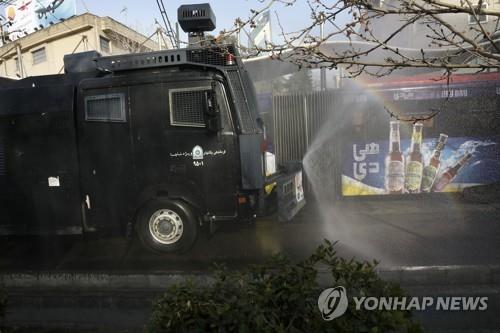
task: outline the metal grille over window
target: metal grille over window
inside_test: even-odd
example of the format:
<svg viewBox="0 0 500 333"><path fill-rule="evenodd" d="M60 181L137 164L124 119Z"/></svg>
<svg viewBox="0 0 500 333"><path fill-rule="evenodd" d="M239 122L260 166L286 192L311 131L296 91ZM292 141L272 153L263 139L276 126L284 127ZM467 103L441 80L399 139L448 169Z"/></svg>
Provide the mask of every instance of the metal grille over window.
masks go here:
<svg viewBox="0 0 500 333"><path fill-rule="evenodd" d="M46 50L45 48L41 48L32 52L33 60L33 64L35 65L46 61L47 59L46 54Z"/></svg>
<svg viewBox="0 0 500 333"><path fill-rule="evenodd" d="M231 83L234 101L236 105L238 110L238 114L241 122L242 130L245 134L253 131L252 119L250 115L248 107L239 74L237 71L228 71L228 77Z"/></svg>
<svg viewBox="0 0 500 333"><path fill-rule="evenodd" d="M171 124L177 126L205 127L204 112L204 108L205 92L210 89L204 88L196 88L192 89L176 89L170 91L170 96Z"/></svg>
<svg viewBox="0 0 500 333"><path fill-rule="evenodd" d="M226 46L226 47L206 49L194 50L187 50L186 54L187 56L187 61L191 62L208 64L212 65L221 66L227 66L227 56L230 54L234 55L235 51L233 46Z"/></svg>
<svg viewBox="0 0 500 333"><path fill-rule="evenodd" d="M85 101L86 107L86 120L89 121L120 122L126 122L125 109L125 99L124 94L108 94L106 95L99 95L86 97Z"/></svg>
<svg viewBox="0 0 500 333"><path fill-rule="evenodd" d="M0 138L0 176L5 176L6 172L6 167L5 154L5 150L3 140L4 139Z"/></svg>

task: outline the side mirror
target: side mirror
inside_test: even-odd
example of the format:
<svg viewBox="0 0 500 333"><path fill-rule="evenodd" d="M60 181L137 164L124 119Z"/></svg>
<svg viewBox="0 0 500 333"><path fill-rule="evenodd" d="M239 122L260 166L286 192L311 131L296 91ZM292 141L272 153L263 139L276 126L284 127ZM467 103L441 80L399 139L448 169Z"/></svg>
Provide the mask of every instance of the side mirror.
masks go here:
<svg viewBox="0 0 500 333"><path fill-rule="evenodd" d="M211 132L219 132L222 128L222 124L219 109L217 102L216 93L214 89L205 91L204 102L205 124L207 129Z"/></svg>

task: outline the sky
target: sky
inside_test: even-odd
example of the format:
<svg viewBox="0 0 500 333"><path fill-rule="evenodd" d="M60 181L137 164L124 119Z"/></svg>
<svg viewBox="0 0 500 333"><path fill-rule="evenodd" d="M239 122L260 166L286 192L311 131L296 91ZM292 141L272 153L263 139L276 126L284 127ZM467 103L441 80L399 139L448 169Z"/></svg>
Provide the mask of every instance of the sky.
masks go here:
<svg viewBox="0 0 500 333"><path fill-rule="evenodd" d="M144 34L149 35L155 31L154 23L155 19L162 23L161 16L157 5L156 0L144 0L140 1L134 0L108 1L98 0L77 0L77 12L82 13L86 11L102 16L109 16L131 27ZM239 17L243 19L248 18L251 14L251 9L262 9L266 3L256 0L214 0L209 2L215 13L217 21L217 29L213 32L218 32L224 29L232 29L235 19ZM274 39L281 32L277 23L276 13L278 13L280 22L285 31L296 31L305 26L309 21L309 9L305 0L297 0L296 5L287 7L279 3L274 4L271 8L271 16ZM183 4L197 3L197 1L175 0L172 1L164 0L164 4L170 20L173 25L177 20L177 8ZM181 35L181 39L185 40L186 38ZM202 0L200 2L208 2Z"/></svg>
<svg viewBox="0 0 500 333"><path fill-rule="evenodd" d="M101 0L76 0L77 14L88 12L101 16L109 16L123 23L146 36L151 36L156 30L155 19L163 25L163 21L156 0L115 0L111 1ZM260 10L272 1L270 0L185 0L163 0L164 4L174 30L177 19L177 10L180 5L204 2L209 2L216 15L217 21L217 28L212 34L216 34L222 30L231 30L234 26L235 19L239 17L244 20L251 16L251 9ZM275 2L270 8L273 42L282 42L281 26L285 32L293 32L298 31L309 25L311 13L306 0L296 0L293 6L287 6L279 1ZM181 40L186 41L188 37L181 31ZM241 40L245 44L246 38L244 33ZM0 8L2 15L4 10Z"/></svg>

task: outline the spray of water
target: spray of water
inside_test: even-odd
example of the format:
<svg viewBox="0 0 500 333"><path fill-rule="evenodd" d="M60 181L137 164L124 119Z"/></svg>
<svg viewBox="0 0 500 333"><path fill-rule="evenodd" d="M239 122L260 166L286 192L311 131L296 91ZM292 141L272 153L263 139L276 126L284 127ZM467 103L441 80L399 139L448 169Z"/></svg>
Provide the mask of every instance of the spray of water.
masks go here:
<svg viewBox="0 0 500 333"><path fill-rule="evenodd" d="M356 104L347 99L338 106L334 116L330 116L319 131L309 148L303 160L304 169L320 213L322 232L325 238L339 242L339 246L348 248L348 252L365 259L377 259L382 260L387 264L392 263L377 246L386 235L379 234L371 228L365 229L366 225L373 222L371 218L356 211L355 204L350 204L343 202L335 202L339 189L338 178L335 170L337 163L336 158L341 158L335 151L335 139L340 131L347 126L351 126L353 106ZM363 88L353 84L347 91L345 96L360 96Z"/></svg>
<svg viewBox="0 0 500 333"><path fill-rule="evenodd" d="M344 103L335 106L335 113L327 119L310 146L303 160L303 164L306 175L320 213L321 223L321 231L325 237L331 240L338 241L340 246L348 248L348 252L364 259L377 259L387 266L401 264L406 256L413 256L417 253L426 251L424 244L428 241L432 240L436 233L440 236L448 235L452 238L454 233L465 227L463 223L462 212L451 199L434 210L450 209L447 221L434 221L429 224L427 229L423 230L401 222L406 218L403 211L410 211L418 223L421 215L425 219L421 213L430 213L429 208L426 203L409 196L407 201L390 202L390 200L377 202L336 200L341 187L335 169L339 164L337 159L342 158L335 150L340 131L347 127L352 128L352 112L356 112L356 103L349 102L347 98ZM457 151L457 156L450 157L450 163L465 151L472 152L478 147L489 143L471 142L466 142ZM357 96L366 95L367 91L360 84L350 86L346 95ZM435 145L435 140L423 144L423 153L428 159ZM380 128L381 135L389 135L389 128ZM373 105L365 109L371 112L381 105ZM382 103L379 99L373 98L374 103ZM386 120L389 121L389 113ZM427 218L432 221L431 217Z"/></svg>

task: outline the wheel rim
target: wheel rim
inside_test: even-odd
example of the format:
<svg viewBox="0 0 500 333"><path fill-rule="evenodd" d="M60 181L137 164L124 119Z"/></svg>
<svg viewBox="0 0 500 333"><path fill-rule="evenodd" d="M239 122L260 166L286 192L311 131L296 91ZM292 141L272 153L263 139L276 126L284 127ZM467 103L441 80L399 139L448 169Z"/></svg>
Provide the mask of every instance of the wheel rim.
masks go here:
<svg viewBox="0 0 500 333"><path fill-rule="evenodd" d="M182 237L183 231L183 222L180 216L175 212L169 209L162 209L157 211L153 214L149 220L149 230L151 235L156 242L163 244L167 244L165 245L176 243Z"/></svg>

